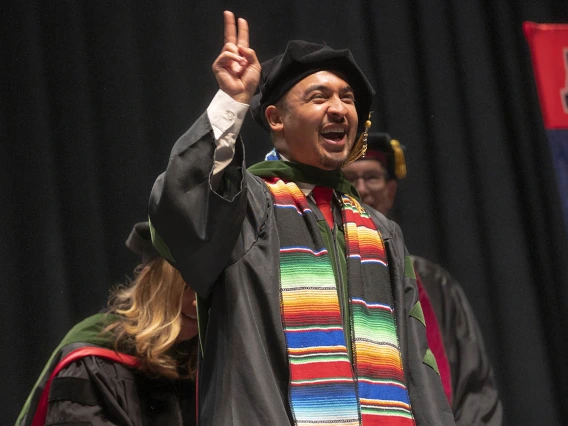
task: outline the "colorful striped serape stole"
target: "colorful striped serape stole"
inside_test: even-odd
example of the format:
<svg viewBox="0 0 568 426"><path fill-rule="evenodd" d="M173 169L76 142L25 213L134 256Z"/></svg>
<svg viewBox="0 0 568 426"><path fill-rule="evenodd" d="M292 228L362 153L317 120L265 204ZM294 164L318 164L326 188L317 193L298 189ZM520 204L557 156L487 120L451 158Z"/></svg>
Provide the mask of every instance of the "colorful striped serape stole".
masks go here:
<svg viewBox="0 0 568 426"><path fill-rule="evenodd" d="M346 242L350 316L352 333L349 343L353 350L353 366L348 355L334 271L314 214L301 190L294 183L273 178L265 180L274 197L275 212L280 241L280 267L281 315L286 339L290 372L290 405L296 426L333 425L374 425L407 426L414 425L402 364L393 315L388 266L383 242L371 219L354 199L345 195L341 198Z"/></svg>
<svg viewBox="0 0 568 426"><path fill-rule="evenodd" d="M354 362L363 425L415 425L404 374L394 318L393 304L387 258L383 240L371 218L354 198L343 194L341 198L343 219L345 231L348 278L351 296L350 305L351 317L353 322Z"/></svg>

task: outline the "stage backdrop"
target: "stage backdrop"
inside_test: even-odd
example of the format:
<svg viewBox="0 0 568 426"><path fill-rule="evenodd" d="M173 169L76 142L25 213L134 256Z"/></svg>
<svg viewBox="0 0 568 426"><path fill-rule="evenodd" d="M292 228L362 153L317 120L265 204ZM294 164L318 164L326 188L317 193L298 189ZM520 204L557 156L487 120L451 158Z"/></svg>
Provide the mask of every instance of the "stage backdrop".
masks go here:
<svg viewBox="0 0 568 426"><path fill-rule="evenodd" d="M373 129L388 132L406 146L409 175L400 185L394 216L401 225L410 251L442 264L461 282L478 316L498 376L508 425L568 425L568 320L568 248L550 150L543 125L522 21L568 22L566 0L519 0L515 2L480 0L385 0L377 1L291 0L283 2L256 0L240 2L185 0L99 2L82 0L24 1L4 0L0 17L0 257L1 389L0 416L3 425L12 423L49 354L73 323L103 308L110 286L123 281L138 261L123 245L134 222L146 219L148 196L155 178L165 167L172 144L206 108L217 88L210 68L223 43L222 10L230 8L250 21L251 44L262 61L282 51L289 39L298 38L351 49L377 91ZM269 147L268 137L248 119L243 130L249 164L262 158Z"/></svg>

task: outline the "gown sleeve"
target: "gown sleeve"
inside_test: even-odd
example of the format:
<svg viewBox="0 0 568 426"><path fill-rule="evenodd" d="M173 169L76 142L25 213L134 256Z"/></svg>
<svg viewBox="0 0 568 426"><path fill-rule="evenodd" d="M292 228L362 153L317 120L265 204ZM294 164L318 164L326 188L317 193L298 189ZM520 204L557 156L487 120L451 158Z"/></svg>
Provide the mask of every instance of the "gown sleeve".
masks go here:
<svg viewBox="0 0 568 426"><path fill-rule="evenodd" d="M71 364L62 370L54 379L50 389L48 409L46 419L46 425L73 425L112 426L135 425L138 420L138 413L132 412L132 396L136 394L133 380L121 380L120 377L125 375L126 367L93 357L86 357Z"/></svg>
<svg viewBox="0 0 568 426"><path fill-rule="evenodd" d="M245 177L244 148L239 136L236 141L234 155L223 170L221 178L214 174L216 142L214 131L207 113L204 113L182 137L177 141L172 150L166 171L159 176L153 187L149 203L149 213L153 242L160 253L177 267L188 284L202 297L208 297L217 279L230 260L232 250L238 239L247 210L247 185Z"/></svg>

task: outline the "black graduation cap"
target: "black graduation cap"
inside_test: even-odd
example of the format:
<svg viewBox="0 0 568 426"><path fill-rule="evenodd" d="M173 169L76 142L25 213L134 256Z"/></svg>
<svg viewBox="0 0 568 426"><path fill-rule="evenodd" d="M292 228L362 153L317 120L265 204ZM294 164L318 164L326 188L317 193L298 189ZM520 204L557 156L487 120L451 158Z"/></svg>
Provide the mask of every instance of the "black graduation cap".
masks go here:
<svg viewBox="0 0 568 426"><path fill-rule="evenodd" d="M364 158L359 159L362 160L367 160L371 159L379 161L386 170L390 178L403 179L406 175L406 166L403 148L405 148L396 140L392 139L388 133L378 132L373 132L368 134L367 143L367 150Z"/></svg>
<svg viewBox="0 0 568 426"><path fill-rule="evenodd" d="M149 223L147 222L139 222L134 225L130 234L125 243L126 246L133 252L141 256L141 263L145 264L154 258L160 256L159 254L152 244Z"/></svg>
<svg viewBox="0 0 568 426"><path fill-rule="evenodd" d="M297 83L304 78L319 71L336 71L341 73L354 91L357 111L359 120L359 131L363 130L364 124L368 117L373 97L375 93L369 82L355 61L349 49L334 49L326 45L312 43L299 40L293 40L288 42L286 49L283 53L261 64L262 68L259 86L259 93L254 96L251 102L251 113L255 121L263 128L268 131L269 127L264 114L266 107L274 104L290 89Z"/></svg>

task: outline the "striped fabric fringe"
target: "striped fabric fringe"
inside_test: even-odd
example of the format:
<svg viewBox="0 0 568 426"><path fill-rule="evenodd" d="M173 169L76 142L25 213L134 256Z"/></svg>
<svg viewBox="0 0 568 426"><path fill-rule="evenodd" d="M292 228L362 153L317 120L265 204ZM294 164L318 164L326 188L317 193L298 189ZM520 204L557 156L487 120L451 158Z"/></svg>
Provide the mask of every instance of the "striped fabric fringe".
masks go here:
<svg viewBox="0 0 568 426"><path fill-rule="evenodd" d="M332 425L375 425L408 426L415 424L406 387L394 320L387 260L383 242L371 219L356 200L346 195L342 195L350 299L349 307L352 330L353 366L348 355L333 268L314 214L302 192L293 182L287 183L278 179L267 179L266 182L273 195L280 241L281 314L287 345L290 373L290 403L295 422L297 426Z"/></svg>

